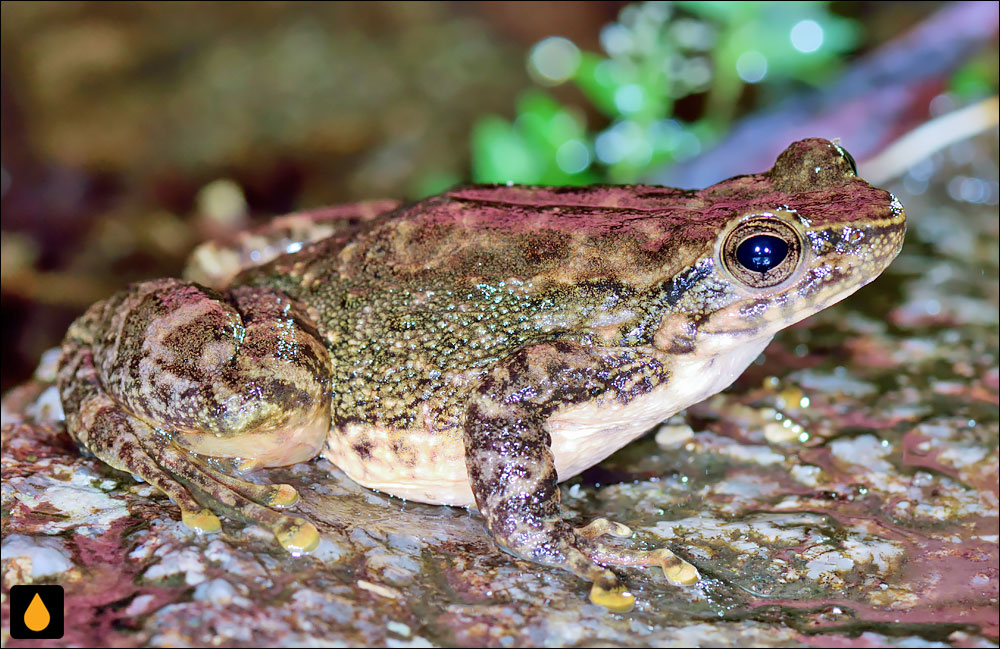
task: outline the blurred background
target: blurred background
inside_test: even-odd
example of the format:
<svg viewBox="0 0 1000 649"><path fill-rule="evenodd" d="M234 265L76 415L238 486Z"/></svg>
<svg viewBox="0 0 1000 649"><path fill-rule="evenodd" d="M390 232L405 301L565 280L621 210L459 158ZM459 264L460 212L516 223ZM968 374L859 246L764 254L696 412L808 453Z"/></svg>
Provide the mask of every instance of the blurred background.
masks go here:
<svg viewBox="0 0 1000 649"><path fill-rule="evenodd" d="M190 249L205 238L222 237L282 212L359 199L389 197L414 200L468 181L561 184L652 182L698 188L737 173L764 170L791 140L805 136L839 137L863 166L919 189L931 172L877 159L882 151L909 131L997 93L997 3L766 2L202 3L4 3L2 9L0 76L2 127L2 390L30 376L42 352L58 344L68 324L89 305L131 281L178 274ZM953 199L996 206L995 150L991 170L954 184Z"/></svg>

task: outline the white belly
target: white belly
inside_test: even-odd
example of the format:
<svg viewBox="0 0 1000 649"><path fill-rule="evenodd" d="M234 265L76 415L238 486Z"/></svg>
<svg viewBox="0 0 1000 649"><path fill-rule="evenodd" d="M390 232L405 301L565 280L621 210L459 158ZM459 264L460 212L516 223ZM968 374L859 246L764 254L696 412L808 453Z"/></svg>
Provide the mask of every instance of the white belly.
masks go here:
<svg viewBox="0 0 1000 649"><path fill-rule="evenodd" d="M323 456L335 464L357 483L404 499L427 503L463 506L475 504L466 469L463 435L459 428L431 433L422 431L401 431L361 424L351 424L343 431L331 431ZM368 444L369 451L366 457L360 456L354 447L362 439Z"/></svg>
<svg viewBox="0 0 1000 649"><path fill-rule="evenodd" d="M733 352L708 358L678 356L672 361L670 379L662 386L625 404L610 398L566 407L557 411L547 422L559 481L565 480L596 464L671 415L728 387L764 349L771 337L738 345ZM406 499L425 503L463 506L475 504L465 465L463 435L459 429L431 432L399 431L353 423L344 431L332 431L322 454L359 484ZM362 458L353 447L362 439L368 444L368 455Z"/></svg>
<svg viewBox="0 0 1000 649"><path fill-rule="evenodd" d="M664 385L625 404L609 399L569 406L556 412L548 421L559 481L563 481L594 465L635 439L668 417L725 389L756 359L770 341L771 337L740 344L731 353L704 358L678 356L672 361L670 377Z"/></svg>

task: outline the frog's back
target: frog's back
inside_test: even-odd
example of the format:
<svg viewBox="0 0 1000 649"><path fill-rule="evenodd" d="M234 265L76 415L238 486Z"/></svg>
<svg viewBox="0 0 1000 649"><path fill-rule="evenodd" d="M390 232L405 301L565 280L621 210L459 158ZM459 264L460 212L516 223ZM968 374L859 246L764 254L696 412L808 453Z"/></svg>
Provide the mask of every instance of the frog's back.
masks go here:
<svg viewBox="0 0 1000 649"><path fill-rule="evenodd" d="M575 284L596 278L633 284L669 271L671 265L684 266L686 261L680 249L687 238L699 242L715 235L699 215L706 202L695 192L652 186L597 186L565 188L476 185L459 188L394 212L363 234L341 253L341 274L400 279L451 276L458 281L493 282L510 280Z"/></svg>
<svg viewBox="0 0 1000 649"><path fill-rule="evenodd" d="M811 177L804 188L771 172L735 177L699 191L645 185L566 187L468 185L389 212L365 224L350 237L322 242L311 260L295 259L297 270L310 276L358 278L381 284L426 277L436 282L446 275L461 283L468 280L491 282L513 280L574 285L593 280L615 281L642 288L684 271L734 216L739 214L783 208L795 210L814 221L843 220L845 214L882 200L881 190L842 185L824 185Z"/></svg>

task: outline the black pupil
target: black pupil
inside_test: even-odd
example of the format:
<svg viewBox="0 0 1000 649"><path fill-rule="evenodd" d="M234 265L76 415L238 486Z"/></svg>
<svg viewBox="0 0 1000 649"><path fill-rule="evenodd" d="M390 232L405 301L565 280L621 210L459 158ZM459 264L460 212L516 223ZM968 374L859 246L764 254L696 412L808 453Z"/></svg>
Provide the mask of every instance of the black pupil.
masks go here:
<svg viewBox="0 0 1000 649"><path fill-rule="evenodd" d="M780 238L769 235L755 235L740 243L736 250L737 261L744 267L751 271L764 273L778 266L786 257L788 253L788 244Z"/></svg>

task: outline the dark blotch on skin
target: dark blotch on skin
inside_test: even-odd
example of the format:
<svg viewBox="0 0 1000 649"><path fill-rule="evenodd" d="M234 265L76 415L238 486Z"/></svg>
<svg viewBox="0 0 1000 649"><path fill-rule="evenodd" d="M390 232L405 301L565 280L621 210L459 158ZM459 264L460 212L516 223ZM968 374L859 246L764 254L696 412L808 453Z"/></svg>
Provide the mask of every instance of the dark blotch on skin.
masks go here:
<svg viewBox="0 0 1000 649"><path fill-rule="evenodd" d="M372 447L371 440L365 439L352 445L352 447L356 454L363 459L367 459L371 457Z"/></svg>

